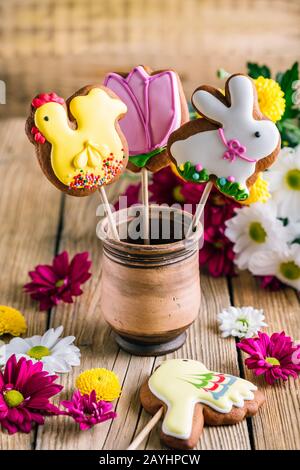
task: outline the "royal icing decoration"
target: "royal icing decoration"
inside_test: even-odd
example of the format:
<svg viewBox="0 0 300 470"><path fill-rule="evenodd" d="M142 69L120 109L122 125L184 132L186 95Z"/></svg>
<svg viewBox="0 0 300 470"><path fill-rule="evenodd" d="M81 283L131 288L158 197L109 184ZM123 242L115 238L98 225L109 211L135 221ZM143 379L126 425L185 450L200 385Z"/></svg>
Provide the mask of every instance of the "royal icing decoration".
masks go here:
<svg viewBox="0 0 300 470"><path fill-rule="evenodd" d="M130 161L136 165L141 167L145 165L151 157L160 153L164 150L170 133L179 127L181 122L181 106L178 80L174 71L164 71L149 75L143 66L137 66L125 77L115 73L111 73L106 76L104 83L107 87L114 91L127 106L128 110L127 114L124 119L120 122L120 126L128 142L130 158Z"/></svg>
<svg viewBox="0 0 300 470"><path fill-rule="evenodd" d="M244 406L244 400L253 400L254 396L253 392L257 390L256 386L245 380L231 375L209 371L202 363L193 360L179 359L174 359L162 363L149 379L148 384L152 393L167 406L167 411L164 417L162 429L165 434L174 437L181 439L188 439L191 435L193 422L194 408L197 403L201 403L210 407L214 410L220 413L229 413L233 406L240 408Z"/></svg>
<svg viewBox="0 0 300 470"><path fill-rule="evenodd" d="M112 97L103 89L94 87L86 95L74 97L69 104L70 112L76 122L76 126L72 125L69 121L63 98L58 97L55 93L40 95L32 101L32 106L36 109L34 116L35 125L31 130L36 142L44 144L46 140L51 144L51 164L56 177L65 185L71 189L93 188L107 184L119 174L123 169L124 152L122 143L115 127L115 122L121 115L126 113L126 105L118 99Z"/></svg>
<svg viewBox="0 0 300 470"><path fill-rule="evenodd" d="M246 184L249 177L256 172L256 163L272 154L279 145L280 137L279 131L274 123L266 119L257 120L253 116L253 111L256 106L253 85L249 77L242 75L236 75L229 78L228 83L228 90L230 97L226 95L227 101L231 104L227 106L221 100L205 89L197 88L192 97L192 102L197 111L209 121L216 125L216 129L198 131L185 139L182 135L172 142L169 151L176 162L180 173L185 179L200 183L206 182L212 177L216 177L216 186L223 192L232 196L237 200L247 199L249 192Z"/></svg>

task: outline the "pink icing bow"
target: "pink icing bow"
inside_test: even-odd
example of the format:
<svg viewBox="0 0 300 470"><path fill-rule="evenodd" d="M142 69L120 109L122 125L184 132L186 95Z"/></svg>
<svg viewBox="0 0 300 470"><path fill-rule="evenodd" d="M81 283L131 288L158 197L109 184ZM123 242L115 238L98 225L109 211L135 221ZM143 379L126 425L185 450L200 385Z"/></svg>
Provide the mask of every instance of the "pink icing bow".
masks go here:
<svg viewBox="0 0 300 470"><path fill-rule="evenodd" d="M128 142L130 156L146 154L166 145L169 135L180 126L181 120L181 108L178 83L176 75L173 71L164 71L150 76L142 66L138 66L131 71L126 78L113 72L107 75L103 84L114 91L117 95L127 106L128 110L125 116L120 122L120 126Z"/></svg>
<svg viewBox="0 0 300 470"><path fill-rule="evenodd" d="M228 160L229 160L231 164L233 162L238 158L239 158L250 163L253 163L257 161L249 158L245 155L246 151L247 150L245 146L241 145L239 141L236 139L234 139L227 141L222 128L218 128L218 132L222 141L224 145L227 149L224 153L223 155L223 159Z"/></svg>

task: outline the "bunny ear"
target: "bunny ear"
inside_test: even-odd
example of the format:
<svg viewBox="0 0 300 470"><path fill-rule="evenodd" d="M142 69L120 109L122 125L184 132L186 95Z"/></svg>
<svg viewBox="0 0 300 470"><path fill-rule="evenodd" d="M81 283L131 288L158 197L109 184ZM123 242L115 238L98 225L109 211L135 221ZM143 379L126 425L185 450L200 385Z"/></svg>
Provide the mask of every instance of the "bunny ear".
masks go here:
<svg viewBox="0 0 300 470"><path fill-rule="evenodd" d="M192 103L200 113L210 120L217 123L223 124L226 118L228 111L228 107L219 99L211 93L203 89L199 89L194 92L192 99Z"/></svg>
<svg viewBox="0 0 300 470"><path fill-rule="evenodd" d="M243 114L252 115L253 111L254 101L254 92L252 80L248 77L244 75L235 75L228 79L227 86L230 94L231 108Z"/></svg>

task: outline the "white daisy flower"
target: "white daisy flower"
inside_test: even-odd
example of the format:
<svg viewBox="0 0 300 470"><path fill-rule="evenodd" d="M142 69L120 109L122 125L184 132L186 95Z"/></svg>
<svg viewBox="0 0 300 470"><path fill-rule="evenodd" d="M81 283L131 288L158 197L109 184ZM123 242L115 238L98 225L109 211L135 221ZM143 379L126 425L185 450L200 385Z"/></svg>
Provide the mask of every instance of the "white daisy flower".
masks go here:
<svg viewBox="0 0 300 470"><path fill-rule="evenodd" d="M231 306L222 310L222 312L218 314L218 319L220 326L219 326L222 333L222 337L234 336L240 338L249 338L255 336L262 327L268 325L263 321L265 317L262 310L255 309L252 306L239 308Z"/></svg>
<svg viewBox="0 0 300 470"><path fill-rule="evenodd" d="M63 331L63 326L59 326L56 330L52 328L45 332L43 336L36 335L29 338L13 338L8 344L4 345L0 348L0 359L1 365L4 365L10 357L15 353L17 360L22 357L32 360L33 362L42 361L43 363L43 369L47 371L51 374L56 373L66 373L71 371L72 366L78 366L80 363L80 349L73 344L75 337L71 336L60 338Z"/></svg>
<svg viewBox="0 0 300 470"><path fill-rule="evenodd" d="M236 255L235 262L240 269L248 269L249 261L253 254L259 251L264 251L270 249L275 249L289 240L291 235L289 229L283 225L281 221L277 219L276 206L271 202L265 203L256 203L248 207L244 207L240 209L236 209L236 215L232 218L226 221L226 227L225 234L234 244L233 249Z"/></svg>
<svg viewBox="0 0 300 470"><path fill-rule="evenodd" d="M288 218L292 220L299 221L300 219L300 145L294 149L290 148L283 148L280 152L279 156L276 161L269 170L265 174L266 180L269 181L269 189L272 195L272 198L278 207L278 216L282 218Z"/></svg>
<svg viewBox="0 0 300 470"><path fill-rule="evenodd" d="M264 251L253 255L250 261L249 266L250 271L255 275L274 275L285 284L290 286L300 291L300 244L294 244L289 246L287 245L280 250L272 251Z"/></svg>

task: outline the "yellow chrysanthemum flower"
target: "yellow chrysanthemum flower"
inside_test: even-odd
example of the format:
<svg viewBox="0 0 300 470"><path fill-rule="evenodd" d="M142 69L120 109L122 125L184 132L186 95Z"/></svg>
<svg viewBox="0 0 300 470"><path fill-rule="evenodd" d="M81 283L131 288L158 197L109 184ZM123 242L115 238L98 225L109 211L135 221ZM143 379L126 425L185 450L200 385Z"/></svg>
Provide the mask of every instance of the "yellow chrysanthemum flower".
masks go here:
<svg viewBox="0 0 300 470"><path fill-rule="evenodd" d="M268 189L268 183L267 181L263 179L262 173L259 173L258 177L255 183L254 183L250 189L250 193L248 198L244 201L240 201L241 204L250 205L254 203L259 202L265 203L271 196Z"/></svg>
<svg viewBox="0 0 300 470"><path fill-rule="evenodd" d="M254 80L257 92L259 105L261 112L267 117L274 122L279 121L283 115L285 110L285 102L284 93L278 83L272 79L261 76Z"/></svg>
<svg viewBox="0 0 300 470"><path fill-rule="evenodd" d="M27 329L26 321L23 315L17 310L13 308L8 306L0 305L0 336L5 334L9 334L13 336L19 336L25 333Z"/></svg>
<svg viewBox="0 0 300 470"><path fill-rule="evenodd" d="M94 389L96 393L97 400L103 400L111 402L120 396L121 390L121 386L118 378L115 373L104 368L94 368L83 372L77 377L76 382L76 386L82 394L90 394Z"/></svg>

